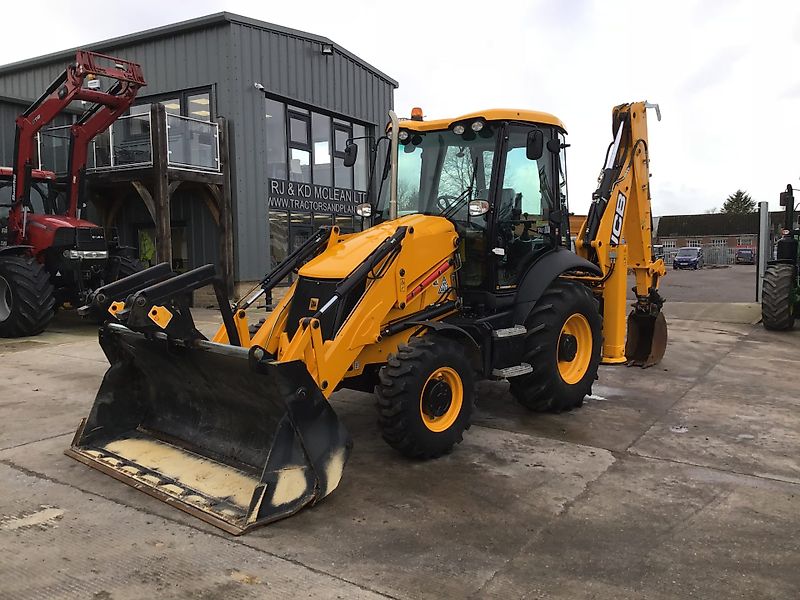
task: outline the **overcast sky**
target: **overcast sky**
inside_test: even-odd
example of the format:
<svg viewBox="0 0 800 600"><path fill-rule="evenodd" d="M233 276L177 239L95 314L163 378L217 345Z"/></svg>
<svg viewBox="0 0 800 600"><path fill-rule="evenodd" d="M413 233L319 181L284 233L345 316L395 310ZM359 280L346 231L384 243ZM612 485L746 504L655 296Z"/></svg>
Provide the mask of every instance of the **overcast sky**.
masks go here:
<svg viewBox="0 0 800 600"><path fill-rule="evenodd" d="M224 10L327 36L400 82L394 101L399 114L408 115L412 106L422 106L427 118L451 117L487 107L530 108L554 113L564 121L569 133L568 163L571 210L585 214L611 135L611 107L619 103L644 99L661 104L663 122L649 118L653 207L655 215L705 212L720 207L726 196L740 188L778 210L778 194L788 182L800 187L800 71L800 3L787 0L674 0L670 2L626 2L606 0L445 1L362 2L299 0L288 2L194 0L190 3L143 0L127 2L84 0L79 3L40 1L33 5L7 2L3 9L6 28L0 39L0 63L7 63Z"/></svg>

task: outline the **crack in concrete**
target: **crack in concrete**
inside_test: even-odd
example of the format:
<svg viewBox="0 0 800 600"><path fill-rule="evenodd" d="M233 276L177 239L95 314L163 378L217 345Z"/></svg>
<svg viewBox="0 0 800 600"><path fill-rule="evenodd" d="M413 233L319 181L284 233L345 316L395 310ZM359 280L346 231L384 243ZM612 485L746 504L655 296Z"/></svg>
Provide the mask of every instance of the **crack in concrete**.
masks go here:
<svg viewBox="0 0 800 600"><path fill-rule="evenodd" d="M201 529L188 523L153 512L139 506L130 505L117 499L108 497L91 490L80 487L19 465L8 459L0 459L0 464L4 465L29 477L46 481L55 485L67 487L149 516L155 518L162 519L177 526L189 528L200 534L208 535L228 543L238 545L285 562L308 570L312 572L353 586L363 591L371 593L390 600L404 600L401 598L372 588L340 576L306 564L299 560L286 557L252 545L242 538L232 538L212 530Z"/></svg>
<svg viewBox="0 0 800 600"><path fill-rule="evenodd" d="M22 447L28 445L61 437L75 434L75 428L66 432L58 433L53 435L38 439L24 442L10 446L0 448L0 453Z"/></svg>
<svg viewBox="0 0 800 600"><path fill-rule="evenodd" d="M707 469L715 472L737 477L743 477L783 484L792 485L800 485L800 480L785 478L778 476L770 476L743 472L730 469L724 469L719 467L681 460L649 455L628 450L624 455L627 456L659 461L695 468Z"/></svg>

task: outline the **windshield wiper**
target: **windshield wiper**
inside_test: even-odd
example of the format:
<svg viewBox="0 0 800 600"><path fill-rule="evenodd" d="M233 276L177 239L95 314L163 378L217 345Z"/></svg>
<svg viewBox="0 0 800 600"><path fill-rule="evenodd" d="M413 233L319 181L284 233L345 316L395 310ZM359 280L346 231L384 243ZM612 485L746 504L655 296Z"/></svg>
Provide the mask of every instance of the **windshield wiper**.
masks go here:
<svg viewBox="0 0 800 600"><path fill-rule="evenodd" d="M456 197L450 207L440 214L449 219L460 210L462 202L467 198L471 196L474 188L474 184L477 176L477 168L479 156L477 153L473 165L473 172L468 187L460 194Z"/></svg>

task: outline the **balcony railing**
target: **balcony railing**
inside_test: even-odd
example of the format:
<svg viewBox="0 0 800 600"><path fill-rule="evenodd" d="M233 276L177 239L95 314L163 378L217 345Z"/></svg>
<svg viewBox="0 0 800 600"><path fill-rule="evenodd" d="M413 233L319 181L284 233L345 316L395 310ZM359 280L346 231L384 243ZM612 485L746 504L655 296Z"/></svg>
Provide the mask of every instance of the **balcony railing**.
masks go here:
<svg viewBox="0 0 800 600"><path fill-rule="evenodd" d="M90 145L86 171L98 172L149 167L153 165L153 142L150 111L145 113L121 117L106 131L94 138ZM178 169L220 173L219 127L217 123L176 115L166 114L167 133L166 140L167 167ZM43 129L38 135L39 164L41 169L50 170L58 174L66 174L68 167L70 125Z"/></svg>

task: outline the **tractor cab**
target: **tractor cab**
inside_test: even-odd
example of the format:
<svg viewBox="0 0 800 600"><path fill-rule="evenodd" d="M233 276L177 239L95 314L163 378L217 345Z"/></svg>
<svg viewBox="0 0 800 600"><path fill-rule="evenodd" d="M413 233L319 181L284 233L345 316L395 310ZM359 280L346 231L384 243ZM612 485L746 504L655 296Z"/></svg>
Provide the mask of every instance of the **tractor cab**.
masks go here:
<svg viewBox="0 0 800 600"><path fill-rule="evenodd" d="M569 239L564 150L565 130L560 120L550 114L534 111L495 109L468 114L455 119L423 121L420 116L399 122L397 164L397 216L415 213L443 216L452 221L460 235L461 285L479 303L494 304L489 297L512 296L525 272L540 257ZM391 218L390 186L384 181L374 220L380 222Z"/></svg>

